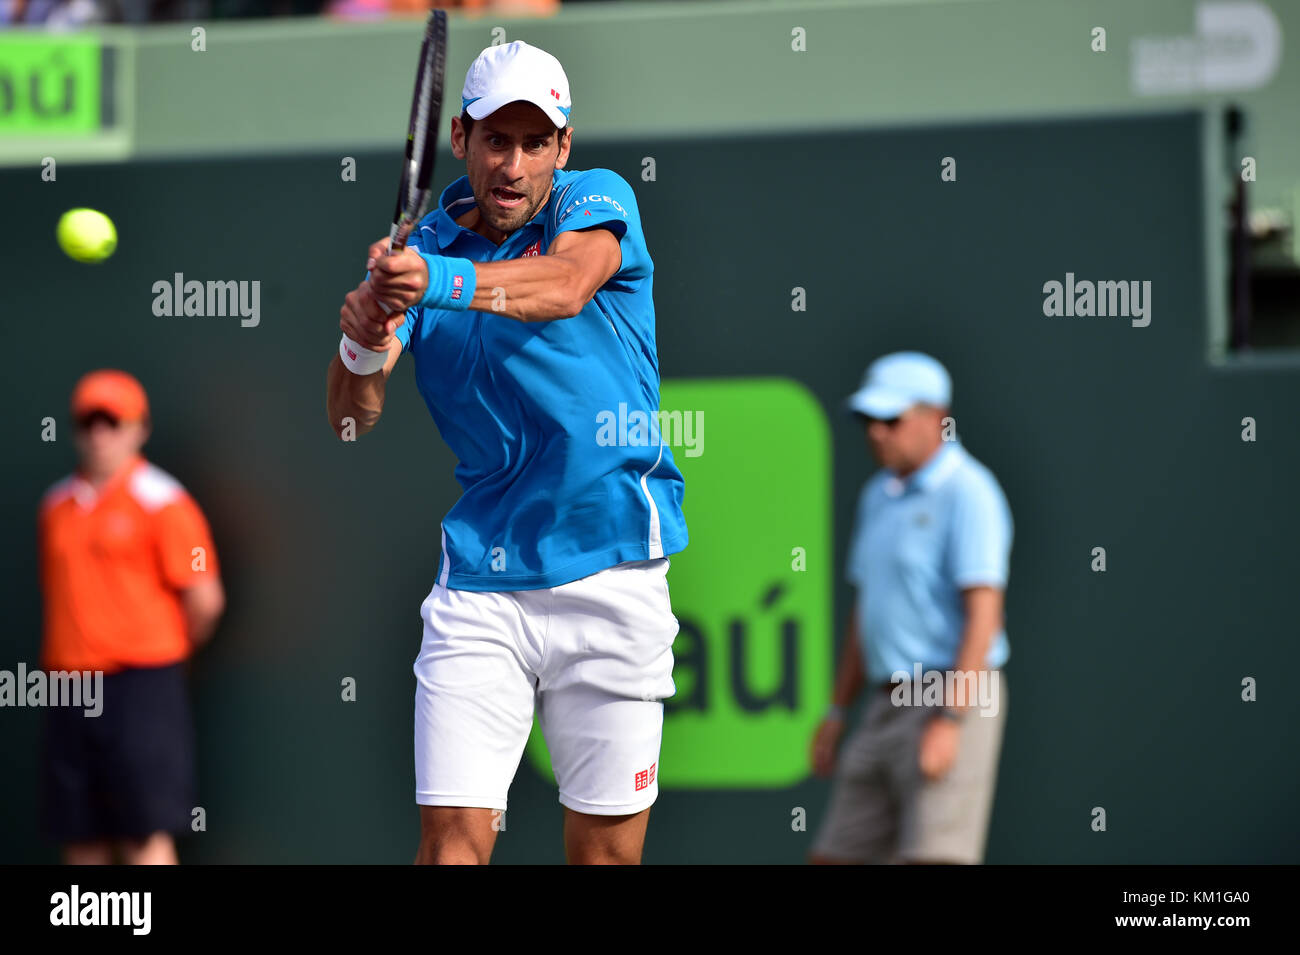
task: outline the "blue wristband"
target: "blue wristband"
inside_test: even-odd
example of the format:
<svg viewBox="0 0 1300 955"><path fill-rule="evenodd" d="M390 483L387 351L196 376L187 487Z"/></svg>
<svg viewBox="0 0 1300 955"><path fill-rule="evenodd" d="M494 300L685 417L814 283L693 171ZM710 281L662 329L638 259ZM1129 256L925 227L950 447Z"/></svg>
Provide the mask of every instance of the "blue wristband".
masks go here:
<svg viewBox="0 0 1300 955"><path fill-rule="evenodd" d="M476 290L476 274L474 261L464 258L437 256L419 252L427 267L429 279L428 286L420 303L422 307L462 311L468 309Z"/></svg>

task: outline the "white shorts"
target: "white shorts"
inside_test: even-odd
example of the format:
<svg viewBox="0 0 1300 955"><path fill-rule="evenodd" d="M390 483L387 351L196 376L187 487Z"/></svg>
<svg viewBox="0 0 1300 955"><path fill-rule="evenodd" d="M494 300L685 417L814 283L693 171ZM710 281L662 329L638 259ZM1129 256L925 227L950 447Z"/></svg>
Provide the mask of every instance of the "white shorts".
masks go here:
<svg viewBox="0 0 1300 955"><path fill-rule="evenodd" d="M497 592L456 591L436 584L421 608L424 625L423 643L416 662L415 729L416 804L506 810L508 789L518 768L536 711L548 747L563 806L596 816L638 813L656 801L664 699L674 694L672 644L679 626L672 612L666 578L668 558L620 564L579 580L547 589Z"/></svg>

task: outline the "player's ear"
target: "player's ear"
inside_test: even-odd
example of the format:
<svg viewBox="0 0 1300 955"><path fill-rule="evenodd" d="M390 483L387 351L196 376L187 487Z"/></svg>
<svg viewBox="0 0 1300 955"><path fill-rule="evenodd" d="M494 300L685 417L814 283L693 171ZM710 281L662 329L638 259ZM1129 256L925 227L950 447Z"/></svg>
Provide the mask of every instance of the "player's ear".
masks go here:
<svg viewBox="0 0 1300 955"><path fill-rule="evenodd" d="M570 153L573 128L567 125L564 129L560 130L558 136L559 148L554 168L561 169L565 168Z"/></svg>
<svg viewBox="0 0 1300 955"><path fill-rule="evenodd" d="M463 160L467 158L466 137L465 131L458 114L451 117L451 146L453 155L456 159Z"/></svg>

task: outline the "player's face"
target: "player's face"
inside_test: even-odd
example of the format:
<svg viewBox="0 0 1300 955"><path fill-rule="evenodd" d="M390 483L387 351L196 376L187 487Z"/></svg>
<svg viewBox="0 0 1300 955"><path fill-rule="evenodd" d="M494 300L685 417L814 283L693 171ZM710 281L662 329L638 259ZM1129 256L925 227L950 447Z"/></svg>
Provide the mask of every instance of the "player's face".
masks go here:
<svg viewBox="0 0 1300 955"><path fill-rule="evenodd" d="M464 148L469 180L484 224L501 234L501 240L527 223L548 201L555 169L564 167L568 157L572 131L559 131L544 113L531 103L514 101L474 124Z"/></svg>
<svg viewBox="0 0 1300 955"><path fill-rule="evenodd" d="M917 405L905 410L896 420L864 419L867 438L873 454L879 464L900 473L909 473L925 462L941 439L944 410Z"/></svg>
<svg viewBox="0 0 1300 955"><path fill-rule="evenodd" d="M110 477L141 449L148 435L148 425L139 421L121 421L106 413L95 412L76 421L75 441L83 472L92 479L101 480Z"/></svg>

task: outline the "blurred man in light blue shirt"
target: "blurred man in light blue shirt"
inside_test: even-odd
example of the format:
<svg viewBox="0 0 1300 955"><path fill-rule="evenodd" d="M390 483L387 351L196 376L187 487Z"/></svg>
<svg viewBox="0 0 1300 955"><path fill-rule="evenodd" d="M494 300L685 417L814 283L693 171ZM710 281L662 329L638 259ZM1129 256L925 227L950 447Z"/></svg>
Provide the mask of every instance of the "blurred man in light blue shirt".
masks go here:
<svg viewBox="0 0 1300 955"><path fill-rule="evenodd" d="M813 764L819 775L835 774L831 804L811 856L813 862L926 862L977 863L982 861L1005 717L1006 687L1001 669L1010 653L1002 615L1013 527L1007 500L992 473L968 453L952 431L950 377L939 361L914 351L881 357L869 367L861 388L850 397L848 407L863 423L870 448L882 468L862 487L846 570L856 593L830 709L813 742ZM865 686L868 698L860 726L839 752L846 710Z"/></svg>

